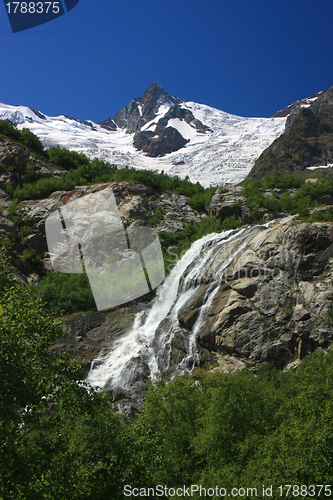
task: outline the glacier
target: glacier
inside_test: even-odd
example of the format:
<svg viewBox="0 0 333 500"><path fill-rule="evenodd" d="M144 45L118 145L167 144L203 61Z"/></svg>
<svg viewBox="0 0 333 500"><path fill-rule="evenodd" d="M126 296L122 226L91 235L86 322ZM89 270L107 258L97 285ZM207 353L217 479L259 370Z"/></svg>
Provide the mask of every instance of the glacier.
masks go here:
<svg viewBox="0 0 333 500"><path fill-rule="evenodd" d="M189 101L182 101L181 106L190 110L197 119L210 128L211 132L201 133L184 121L177 119L170 119L168 125L177 129L189 142L179 150L154 159L141 151L136 150L133 145L134 134L130 134L121 128L111 131L90 120L82 121L62 115L53 118L26 106L14 106L0 103L0 119L7 119L16 124L19 129L28 128L39 137L45 147L59 146L86 154L91 159L96 158L121 167L127 166L136 168L163 171L170 175L177 175L181 178L188 176L192 182L199 182L203 187L236 184L245 178L260 155L285 129L286 117L262 118L242 117L227 113L209 106ZM153 130L158 121L169 109L168 105L163 105L154 119L143 126L141 130Z"/></svg>

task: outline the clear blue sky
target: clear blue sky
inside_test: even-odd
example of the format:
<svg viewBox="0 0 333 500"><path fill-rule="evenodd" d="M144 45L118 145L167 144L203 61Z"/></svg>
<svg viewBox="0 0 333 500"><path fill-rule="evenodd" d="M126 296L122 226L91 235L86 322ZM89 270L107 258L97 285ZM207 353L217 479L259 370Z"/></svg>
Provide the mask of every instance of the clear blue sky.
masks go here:
<svg viewBox="0 0 333 500"><path fill-rule="evenodd" d="M99 121L112 116L134 97L140 97L151 83L156 81L168 92L182 98L210 105L228 112L244 116L267 116L296 100L333 86L333 0L81 0L75 8L58 19L39 27L15 34L11 31L4 4L0 4L0 103L28 105L52 116L62 114L78 118Z"/></svg>

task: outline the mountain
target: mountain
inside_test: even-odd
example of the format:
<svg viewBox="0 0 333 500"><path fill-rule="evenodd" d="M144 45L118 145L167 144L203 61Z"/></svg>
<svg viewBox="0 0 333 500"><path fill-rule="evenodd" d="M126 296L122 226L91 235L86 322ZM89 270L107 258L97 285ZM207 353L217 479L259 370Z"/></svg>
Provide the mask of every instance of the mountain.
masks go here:
<svg viewBox="0 0 333 500"><path fill-rule="evenodd" d="M50 117L29 107L0 104L0 119L8 119L17 125L19 129L28 128L38 136L45 147L59 146L85 153L90 159L95 157L119 166L132 166L139 169L163 170L171 175L178 175L183 178L188 175L191 181L200 183L205 186L239 182L246 177L260 154L278 137L284 132L286 117L257 118L239 117L202 104L183 100L171 95L162 89L157 83L153 83L141 98L134 99L112 118L108 118L99 123L95 123L90 120L81 121L64 115Z"/></svg>
<svg viewBox="0 0 333 500"><path fill-rule="evenodd" d="M298 100L293 104L273 115L273 117L286 117L286 131L270 145L259 157L248 176L255 178L261 178L266 175L285 175L297 170L303 171L307 168L322 166L333 166L333 86L307 99Z"/></svg>
<svg viewBox="0 0 333 500"><path fill-rule="evenodd" d="M116 127L125 128L127 133L134 133L147 123L155 119L157 115L163 113L163 110L167 110L174 105L183 102L182 100L169 94L160 87L158 83L155 82L149 86L143 97L133 99L128 106L124 106L112 119L110 118L99 123L102 126L108 125L112 121Z"/></svg>

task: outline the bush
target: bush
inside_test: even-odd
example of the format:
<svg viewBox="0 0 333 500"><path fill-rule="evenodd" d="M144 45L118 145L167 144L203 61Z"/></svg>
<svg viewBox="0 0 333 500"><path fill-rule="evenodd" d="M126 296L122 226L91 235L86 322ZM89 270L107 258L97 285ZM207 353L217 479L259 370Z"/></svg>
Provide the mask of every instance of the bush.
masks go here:
<svg viewBox="0 0 333 500"><path fill-rule="evenodd" d="M55 273L46 275L36 286L35 284L38 295L45 304L45 309L49 312L59 315L66 314L70 314L74 312L91 310L96 308L95 302L87 275L85 273L79 274L71 274Z"/></svg>
<svg viewBox="0 0 333 500"><path fill-rule="evenodd" d="M15 141L20 141L21 135L20 131L7 119L5 120L0 120L0 134L1 134Z"/></svg>
<svg viewBox="0 0 333 500"><path fill-rule="evenodd" d="M178 194L182 194L189 197L189 202L192 207L197 210L207 209L211 198L215 192L215 188L204 188L199 183L193 184L187 179L182 180L177 177L170 177L162 172L158 173L146 170L138 170L126 167L119 169L114 165L109 164L97 159L90 161L83 155L73 152L69 152L62 148L53 148L50 154L53 159L55 166L61 166L70 169L65 177L58 178L40 179L33 183L26 184L16 189L11 195L19 200L32 199L39 199L47 196L53 192L59 190L71 190L76 186L97 183L110 182L114 181L119 182L123 181L140 183L151 187L158 193L162 193L169 190ZM61 165L56 160L59 156Z"/></svg>
<svg viewBox="0 0 333 500"><path fill-rule="evenodd" d="M317 204L317 200L324 195L333 195L333 179L325 177L318 178L317 182L305 182L305 177L298 175L292 175L283 177L272 176L259 180L248 178L241 183L243 187L243 194L247 200L247 204L250 208L252 217L258 219L259 217L259 208L263 208L272 212L285 210L293 214L307 215L309 212L309 208L313 207ZM272 196L265 197L262 191L264 189L274 189L274 187L285 191L279 198L273 190ZM293 192L286 190L295 190Z"/></svg>
<svg viewBox="0 0 333 500"><path fill-rule="evenodd" d="M57 167L63 168L64 170L76 169L81 166L89 164L89 160L84 154L73 151L69 151L68 149L57 146L49 148L47 152L50 163Z"/></svg>
<svg viewBox="0 0 333 500"><path fill-rule="evenodd" d="M316 210L310 215L308 220L311 222L332 222L333 220L333 207L329 207L328 209L324 210Z"/></svg>
<svg viewBox="0 0 333 500"><path fill-rule="evenodd" d="M23 260L25 260L31 263L32 264L37 264L40 262L40 258L39 256L34 249L30 248L28 248L24 250L22 256Z"/></svg>
<svg viewBox="0 0 333 500"><path fill-rule="evenodd" d="M41 152L45 149L38 137L34 134L28 129L27 128L23 128L21 134L20 142L31 149L35 150L37 152Z"/></svg>
<svg viewBox="0 0 333 500"><path fill-rule="evenodd" d="M37 152L43 152L44 148L41 142L37 136L31 132L28 128L24 128L20 131L8 120L0 120L0 134L4 135L9 138Z"/></svg>

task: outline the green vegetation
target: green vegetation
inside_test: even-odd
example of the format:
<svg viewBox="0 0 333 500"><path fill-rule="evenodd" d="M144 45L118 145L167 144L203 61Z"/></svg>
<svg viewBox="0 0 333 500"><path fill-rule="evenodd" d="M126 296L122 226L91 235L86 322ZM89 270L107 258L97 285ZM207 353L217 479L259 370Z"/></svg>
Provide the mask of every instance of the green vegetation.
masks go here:
<svg viewBox="0 0 333 500"><path fill-rule="evenodd" d="M243 189L243 195L245 196L253 218L259 219L259 209L263 208L268 211L287 211L293 214L308 215L308 209L320 204L320 198L326 195L333 196L333 178L329 177L319 177L316 182L305 182L305 177L298 175L291 175L286 177L270 176L266 177L262 180L248 178L241 182ZM264 190L272 190L269 196L264 196ZM281 193L276 193L274 189L281 190Z"/></svg>
<svg viewBox="0 0 333 500"><path fill-rule="evenodd" d="M194 184L190 182L188 178L182 180L178 177L171 177L162 172L160 173L144 170L138 170L126 167L119 169L115 166L96 159L89 161L85 155L59 148L51 148L48 152L50 158L54 166L69 169L66 176L59 178L40 179L35 182L26 184L17 188L11 195L15 199L21 200L30 199L39 199L59 190L71 190L78 185L86 185L95 183L112 182L112 181L119 182L123 181L140 183L152 187L158 194L169 191L189 197L189 204L196 210L203 210L208 208L210 200L215 191L215 188L204 188L198 183Z"/></svg>
<svg viewBox="0 0 333 500"><path fill-rule="evenodd" d="M87 275L85 273L79 274L49 273L34 287L45 306L45 310L60 315L65 314L69 314L80 311L86 311L91 309L95 309L95 303Z"/></svg>
<svg viewBox="0 0 333 500"><path fill-rule="evenodd" d="M55 166L66 170L75 169L85 165L88 166L90 162L88 158L84 154L75 152L76 151L70 151L64 148L58 147L51 147L47 152L50 163Z"/></svg>
<svg viewBox="0 0 333 500"><path fill-rule="evenodd" d="M39 138L28 129L23 127L22 131L18 130L8 119L6 120L0 120L0 134L9 138L37 152L43 152L44 148Z"/></svg>
<svg viewBox="0 0 333 500"><path fill-rule="evenodd" d="M332 222L333 220L333 207L329 207L328 209L322 210L316 210L309 216L307 220L310 222Z"/></svg>
<svg viewBox="0 0 333 500"><path fill-rule="evenodd" d="M66 354L57 354L52 348L54 341L64 335L60 326L44 312L40 300L35 297L30 288L20 286L8 280L9 270L3 254L0 255L0 376L1 380L0 401L1 405L0 426L0 499L6 500L71 499L109 498L110 490L114 498L120 498L120 493L128 471L132 472L131 478L136 482L135 464L129 466L128 439L119 419L113 414L106 397L93 390L87 391L84 385L78 383L82 368Z"/></svg>
<svg viewBox="0 0 333 500"><path fill-rule="evenodd" d="M25 260L31 263L32 264L37 264L40 262L40 258L36 251L32 248L27 248L23 251L22 258Z"/></svg>
<svg viewBox="0 0 333 500"><path fill-rule="evenodd" d="M306 359L296 373L279 373L264 367L256 375L245 371L226 375L197 372L191 377L182 377L167 385L161 382L156 389L147 394L146 410L142 419L155 435L154 450L157 456L165 457L161 464L156 463L155 473L159 483L180 486L183 479L185 484L200 484L207 488L220 484L229 490L234 487L257 487L261 499L262 484L277 486L281 484L332 484L331 462L333 454L332 439L333 352L326 355L318 353ZM281 497L276 489L272 499Z"/></svg>
<svg viewBox="0 0 333 500"><path fill-rule="evenodd" d="M77 383L81 367L65 353L59 354L51 346L64 334L58 323L47 314L32 289L10 282L10 270L4 256L0 256L0 403L0 499L5 500L119 500L124 498L124 486L152 488L160 484L173 488L200 484L205 488L225 487L230 493L231 488L257 488L257 498L262 498L262 485L273 485L273 500L281 498L278 485L332 485L333 435L333 351L316 353L308 356L295 372L282 373L264 366L255 374L246 370L230 374L206 373L198 369L190 376L177 377L170 383L160 380L147 392L144 409L133 421L126 421L114 414L106 396ZM198 491L192 498L200 499ZM306 493L303 498L314 497Z"/></svg>

